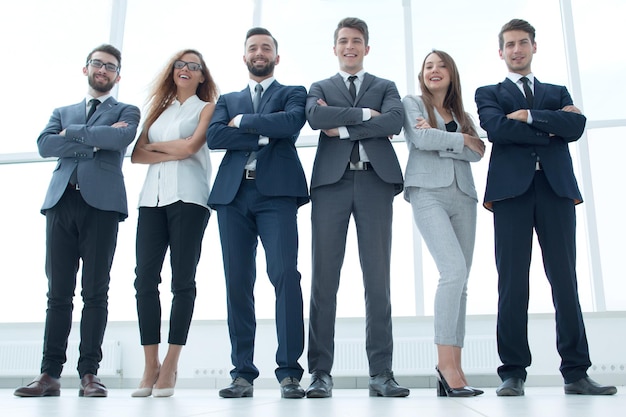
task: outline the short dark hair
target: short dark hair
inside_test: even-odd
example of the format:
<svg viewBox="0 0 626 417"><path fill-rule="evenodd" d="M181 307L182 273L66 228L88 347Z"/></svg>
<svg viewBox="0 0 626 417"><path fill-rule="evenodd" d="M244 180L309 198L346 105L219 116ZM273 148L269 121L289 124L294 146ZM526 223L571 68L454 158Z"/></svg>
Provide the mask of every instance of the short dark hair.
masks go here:
<svg viewBox="0 0 626 417"><path fill-rule="evenodd" d="M526 32L529 36L532 44L535 44L535 28L528 22L524 20L520 19L512 19L503 26L499 34L499 46L500 50L503 50L504 44L504 40L503 35L505 32L517 30Z"/></svg>
<svg viewBox="0 0 626 417"><path fill-rule="evenodd" d="M271 37L275 45L276 51L278 51L278 45L277 41L270 32L270 31L264 28L260 27L254 27L247 32L244 44L245 44L250 37L256 35L266 35Z"/></svg>
<svg viewBox="0 0 626 417"><path fill-rule="evenodd" d="M343 28L350 28L355 29L362 33L365 43L367 47L369 40L369 34L368 27L365 21L358 18L352 17L346 17L339 22L337 27L334 33L334 44L338 43L337 42L338 36L339 31Z"/></svg>
<svg viewBox="0 0 626 417"><path fill-rule="evenodd" d="M86 60L87 64L95 52L102 52L107 53L115 57L117 60L118 71L121 67L121 52L117 48L112 45L108 44L102 44L93 49L88 55Z"/></svg>

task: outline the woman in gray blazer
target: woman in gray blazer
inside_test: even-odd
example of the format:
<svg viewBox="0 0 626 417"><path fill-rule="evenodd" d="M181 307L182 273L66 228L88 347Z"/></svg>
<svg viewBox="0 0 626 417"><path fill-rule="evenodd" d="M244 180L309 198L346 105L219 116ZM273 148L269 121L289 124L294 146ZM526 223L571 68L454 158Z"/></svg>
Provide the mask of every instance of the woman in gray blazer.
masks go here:
<svg viewBox="0 0 626 417"><path fill-rule="evenodd" d="M409 151L409 156L405 173L405 199L411 203L415 221L440 273L434 306L435 341L438 354L437 374L439 379L438 396L475 396L484 392L468 386L461 365L461 353L465 332L466 296L467 280L472 260L475 236L477 196L469 163L479 161L484 154L485 148L462 104L460 81L456 65L446 52L434 50L425 57L419 77L422 96L408 95L403 100L405 111L404 131Z"/></svg>

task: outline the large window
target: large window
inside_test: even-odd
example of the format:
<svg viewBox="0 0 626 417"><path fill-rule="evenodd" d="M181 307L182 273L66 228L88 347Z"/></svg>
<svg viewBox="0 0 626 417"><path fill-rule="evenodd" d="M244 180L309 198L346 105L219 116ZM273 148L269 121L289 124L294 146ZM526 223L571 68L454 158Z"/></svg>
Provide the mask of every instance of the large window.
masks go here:
<svg viewBox="0 0 626 417"><path fill-rule="evenodd" d="M81 71L88 52L99 43L114 42L122 49L123 59L118 99L143 107L152 80L172 54L181 49L194 48L202 52L222 93L244 89L248 75L242 58L245 31L254 25L266 26L278 39L281 58L275 74L280 83L308 86L337 72L339 63L333 53L333 33L340 18L357 15L369 23L371 52L365 59L365 70L396 82L401 95L416 94L417 73L426 54L435 47L451 54L460 68L465 105L477 122L474 93L477 87L502 81L507 69L498 56L497 34L502 24L514 17L526 18L536 27L538 50L533 62L533 71L541 81L565 85L581 99L590 126L584 147L570 145L578 175L586 190L592 190L596 217L588 218L590 204L578 206L578 270L581 301L585 312L598 308L593 264L600 266L607 310L626 310L625 286L620 277L620 237L626 233L626 223L620 211L624 201L616 182L619 141L626 133L626 113L617 101L626 95L626 83L619 82L626 71L626 57L613 51L621 16L626 13L626 6L622 0L598 0L590 4L581 0L529 0L521 2L439 0L436 9L418 1L346 0L233 0L226 2L204 2L180 0L175 3L144 0L109 0L98 3L97 14L92 3L79 0L31 1L13 4L11 13L0 14L0 35L5 41L4 64L0 68L5 84L4 139L0 144L0 191L7 197L0 209L0 224L4 238L0 242L0 321L16 321L15 311L20 310L19 321L43 321L47 280L44 273L45 218L38 213L55 161L39 162L35 141L55 107L80 101L86 93L86 80ZM392 272L393 314L397 316L432 315L438 273L413 224L410 205L399 195L395 200ZM133 280L137 198L144 179L145 168L126 161L124 169L128 190L130 217L121 225L110 290L110 320L136 320ZM494 264L492 214L479 206L475 257L469 284L468 313L494 314L497 306L497 276ZM198 275L198 297L195 319L224 319L226 313L224 283L216 216L212 216L206 234ZM363 316L362 282L354 230L351 226L338 303L339 317ZM300 252L299 264L307 316L311 269L310 206L306 204L299 212ZM536 241L531 274L531 312L553 311L549 286L543 271L539 247ZM259 318L273 318L274 295L265 273L264 253L260 244L258 253L257 310ZM299 153L308 176L310 175L318 134L305 124L299 142ZM480 200L482 200L489 155L472 166ZM578 62L568 62L565 45L571 41L563 33L575 33ZM169 265L165 262L162 288L164 315L168 315ZM563 31L562 4L572 7L575 30ZM403 167L408 154L400 136L394 145ZM600 241L600 256L594 255L588 243L596 233ZM580 83L573 82L567 65L579 65ZM215 173L223 153L213 152L212 158ZM591 168L580 162L589 159Z"/></svg>

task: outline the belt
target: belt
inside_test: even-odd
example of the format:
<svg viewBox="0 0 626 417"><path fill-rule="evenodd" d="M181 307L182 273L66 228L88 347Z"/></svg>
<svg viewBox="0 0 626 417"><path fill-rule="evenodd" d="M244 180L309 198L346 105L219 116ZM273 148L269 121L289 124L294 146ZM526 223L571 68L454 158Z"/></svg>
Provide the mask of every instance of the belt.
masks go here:
<svg viewBox="0 0 626 417"><path fill-rule="evenodd" d="M256 176L256 172L255 170L251 170L245 169L244 172L244 179L249 180L254 180Z"/></svg>
<svg viewBox="0 0 626 417"><path fill-rule="evenodd" d="M67 185L67 189L69 190L76 191L80 190L80 188L78 184L74 184L68 183Z"/></svg>
<svg viewBox="0 0 626 417"><path fill-rule="evenodd" d="M355 171L362 171L371 169L371 164L368 162L360 161L356 163L349 162L347 168L348 170Z"/></svg>

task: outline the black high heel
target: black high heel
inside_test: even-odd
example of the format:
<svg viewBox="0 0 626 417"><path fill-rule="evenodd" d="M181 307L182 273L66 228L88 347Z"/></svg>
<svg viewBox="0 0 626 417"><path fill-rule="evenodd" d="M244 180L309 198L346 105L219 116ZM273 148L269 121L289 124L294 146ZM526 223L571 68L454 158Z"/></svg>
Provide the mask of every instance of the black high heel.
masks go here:
<svg viewBox="0 0 626 417"><path fill-rule="evenodd" d="M438 383L437 396L442 397L444 396L449 397L469 397L473 396L478 395L474 390L469 387L465 386L460 388L451 388L445 379L440 371L436 365L436 369L438 376Z"/></svg>

